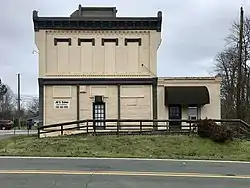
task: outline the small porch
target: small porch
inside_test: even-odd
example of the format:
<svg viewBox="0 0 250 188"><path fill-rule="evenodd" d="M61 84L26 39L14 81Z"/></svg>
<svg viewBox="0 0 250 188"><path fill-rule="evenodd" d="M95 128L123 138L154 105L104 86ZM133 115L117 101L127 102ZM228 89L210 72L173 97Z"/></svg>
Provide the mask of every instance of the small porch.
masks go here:
<svg viewBox="0 0 250 188"><path fill-rule="evenodd" d="M169 122L170 129L174 129L177 130L182 129L184 124L187 125L183 122L177 120L180 120L184 119L191 120L195 120L204 118L202 113L202 109L205 105L210 104L210 98L208 88L205 86L165 86L165 92L164 90L165 96L164 95L165 101L165 107L167 108L168 114L168 119L171 120L175 120L177 121L173 121Z"/></svg>

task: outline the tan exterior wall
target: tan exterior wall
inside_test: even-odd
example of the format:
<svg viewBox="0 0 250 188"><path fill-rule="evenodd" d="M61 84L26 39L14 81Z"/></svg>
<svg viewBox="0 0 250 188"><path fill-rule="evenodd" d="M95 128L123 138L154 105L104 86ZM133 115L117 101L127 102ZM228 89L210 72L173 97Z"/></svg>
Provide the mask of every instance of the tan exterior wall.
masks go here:
<svg viewBox="0 0 250 188"><path fill-rule="evenodd" d="M77 91L76 86L45 86L44 89L45 96L44 103L44 125L77 120ZM164 86L206 86L208 89L210 97L210 103L201 108L201 118L221 119L220 102L220 79L180 79L168 78L170 79L159 78L158 89L158 119L168 119L168 107L165 106L164 101ZM146 85L130 86L121 85L121 119L153 119L152 105L152 86ZM106 119L118 119L118 107L117 86L98 86L80 86L79 103L80 101L80 119L93 119L93 104L95 95L103 95L106 106ZM57 100L64 100L70 102L70 108L66 109L56 109L53 102ZM187 108L182 108L182 119L188 119L187 112Z"/></svg>
<svg viewBox="0 0 250 188"><path fill-rule="evenodd" d="M151 90L151 86L121 86L121 119L152 119L152 113ZM117 90L117 86L80 86L80 119L93 119L93 114L92 110L93 108L92 104L93 104L95 95L104 95L104 101L106 105L106 119L118 119L118 103Z"/></svg>
<svg viewBox="0 0 250 188"><path fill-rule="evenodd" d="M45 86L44 89L45 96L44 107L44 125L64 122L77 120L77 90L76 86ZM121 86L121 119L152 119L152 86L149 85L139 86ZM118 92L117 86L111 86L95 85L93 86L80 86L79 100L80 112L80 120L93 119L93 108L94 96L99 95L104 96L106 119L118 119ZM70 108L66 109L56 109L54 106L54 101L70 101Z"/></svg>
<svg viewBox="0 0 250 188"><path fill-rule="evenodd" d="M118 118L117 109L118 109L117 102L117 86L106 86L100 85L102 86L80 86L80 118L81 120L88 119L93 119L93 108L94 96L96 95L100 95L104 96L106 119L116 119Z"/></svg>
<svg viewBox="0 0 250 188"><path fill-rule="evenodd" d="M140 86L122 86L121 89L121 119L151 119L153 118L152 113L152 87L147 85L142 85Z"/></svg>
<svg viewBox="0 0 250 188"><path fill-rule="evenodd" d="M159 78L158 87L158 118L161 119L167 119L169 118L168 107L165 106L164 101L164 87L167 86L205 86L208 88L210 99L210 104L207 104L201 107L201 119L207 118L216 119L220 119L221 117L221 113L220 92L220 85L221 79L219 78L208 78L204 77L202 78L196 77L198 78ZM187 110L188 109L184 108L182 110L182 119L188 119Z"/></svg>
<svg viewBox="0 0 250 188"><path fill-rule="evenodd" d="M71 121L75 121L77 118L77 97L76 86L45 86L44 89L44 94L45 92L44 99L44 125L53 124ZM55 101L69 101L70 103L69 108L67 109L57 109L53 106Z"/></svg>
<svg viewBox="0 0 250 188"><path fill-rule="evenodd" d="M56 77L60 76L71 77L96 77L101 76L112 77L116 76L120 77L125 76L153 76L157 74L157 50L160 44L161 40L160 32L152 31L72 31L58 31L54 30L50 31L40 30L39 32L35 32L35 41L39 51L39 77ZM129 42L127 46L125 46L124 38L142 38L141 47L137 43ZM71 46L69 46L67 42L58 42L57 46L54 46L54 38L71 38ZM118 46L114 43L105 43L102 47L102 38L118 38ZM92 46L92 42L85 42L78 46L78 38L95 39L95 46Z"/></svg>

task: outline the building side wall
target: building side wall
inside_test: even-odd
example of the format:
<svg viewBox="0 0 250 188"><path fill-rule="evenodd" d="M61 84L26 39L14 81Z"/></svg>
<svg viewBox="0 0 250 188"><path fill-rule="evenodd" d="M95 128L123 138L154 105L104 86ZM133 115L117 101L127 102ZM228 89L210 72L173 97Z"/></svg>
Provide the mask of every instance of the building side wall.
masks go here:
<svg viewBox="0 0 250 188"><path fill-rule="evenodd" d="M148 85L145 86L143 85L139 86L121 86L121 119L151 119L153 118L152 113L152 86Z"/></svg>
<svg viewBox="0 0 250 188"><path fill-rule="evenodd" d="M221 117L221 112L220 91L220 81L216 80L200 80L196 79L192 80L176 80L172 79L168 80L160 79L158 86L158 118L161 119L167 119L169 118L168 107L166 107L164 102L165 98L164 87L167 86L205 86L208 88L210 99L210 104L207 104L201 107L201 119L209 118L214 119L220 119ZM188 119L187 110L188 109L184 108L182 110L182 118L184 119Z"/></svg>
<svg viewBox="0 0 250 188"><path fill-rule="evenodd" d="M73 85L71 86L44 86L44 125L66 122L71 121L76 121L78 112L77 111L77 86ZM152 119L152 85L120 85L120 119ZM93 119L93 108L94 96L101 95L105 103L105 119L118 119L118 85L92 85L84 86L80 85L79 88L79 120ZM60 109L55 108L55 101L65 101L70 103L69 108Z"/></svg>
<svg viewBox="0 0 250 188"><path fill-rule="evenodd" d="M118 117L117 108L118 110L117 101L118 101L117 96L117 86L110 86L102 85L98 86L80 86L80 97L80 118L81 120L88 119L93 119L93 108L94 96L98 95L102 95L104 97L103 100L105 103L106 119L117 119Z"/></svg>
<svg viewBox="0 0 250 188"><path fill-rule="evenodd" d="M60 123L71 121L76 121L77 117L77 92L76 86L45 86L44 89L44 125L46 125ZM55 100L56 101L69 101L69 108L60 109L56 109L54 105Z"/></svg>
<svg viewBox="0 0 250 188"><path fill-rule="evenodd" d="M84 77L121 76L152 76L157 74L157 50L160 44L161 40L160 32L152 31L125 31L127 30L120 31L71 31L41 30L39 32L35 32L35 41L39 51L39 77L52 77L65 76ZM71 38L71 45L67 42L59 42L54 46L54 38L59 39L64 39ZM83 39L94 39L94 45L90 42L81 42L80 47L78 44L78 38ZM141 39L141 45L137 42L129 42L125 45L125 38L134 39ZM106 42L102 45L102 39L115 39L118 38L118 45L114 42Z"/></svg>

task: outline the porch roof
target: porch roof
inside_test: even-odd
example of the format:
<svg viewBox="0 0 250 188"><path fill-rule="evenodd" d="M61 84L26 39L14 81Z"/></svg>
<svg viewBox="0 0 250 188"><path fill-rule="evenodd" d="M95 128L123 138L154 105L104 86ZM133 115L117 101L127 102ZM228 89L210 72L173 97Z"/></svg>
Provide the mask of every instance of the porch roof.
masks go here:
<svg viewBox="0 0 250 188"><path fill-rule="evenodd" d="M202 105L209 104L210 102L209 92L206 86L166 86L165 89L165 105L171 105L175 104L186 105Z"/></svg>

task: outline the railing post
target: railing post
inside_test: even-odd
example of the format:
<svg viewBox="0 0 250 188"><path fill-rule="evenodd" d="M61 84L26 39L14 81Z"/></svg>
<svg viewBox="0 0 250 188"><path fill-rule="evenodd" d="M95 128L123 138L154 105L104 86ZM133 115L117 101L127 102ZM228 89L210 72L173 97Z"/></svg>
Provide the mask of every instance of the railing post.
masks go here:
<svg viewBox="0 0 250 188"><path fill-rule="evenodd" d="M63 125L61 125L61 135L63 135Z"/></svg>
<svg viewBox="0 0 250 188"><path fill-rule="evenodd" d="M118 119L117 121L117 135L119 135L119 123L120 123Z"/></svg>
<svg viewBox="0 0 250 188"><path fill-rule="evenodd" d="M40 128L36 129L38 130L38 138L40 138Z"/></svg>
<svg viewBox="0 0 250 188"><path fill-rule="evenodd" d="M140 133L142 133L142 121L140 121Z"/></svg>
<svg viewBox="0 0 250 188"><path fill-rule="evenodd" d="M88 119L86 123L87 129L87 134L88 132L88 127L89 123L88 125Z"/></svg>
<svg viewBox="0 0 250 188"><path fill-rule="evenodd" d="M117 119L117 130L120 129L120 119Z"/></svg>
<svg viewBox="0 0 250 188"><path fill-rule="evenodd" d="M193 122L189 121L189 135L191 135L192 131L191 123Z"/></svg>
<svg viewBox="0 0 250 188"><path fill-rule="evenodd" d="M154 131L158 130L158 121L155 119L153 119L153 129Z"/></svg>
<svg viewBox="0 0 250 188"><path fill-rule="evenodd" d="M94 134L96 137L96 121L94 119L93 124Z"/></svg>

